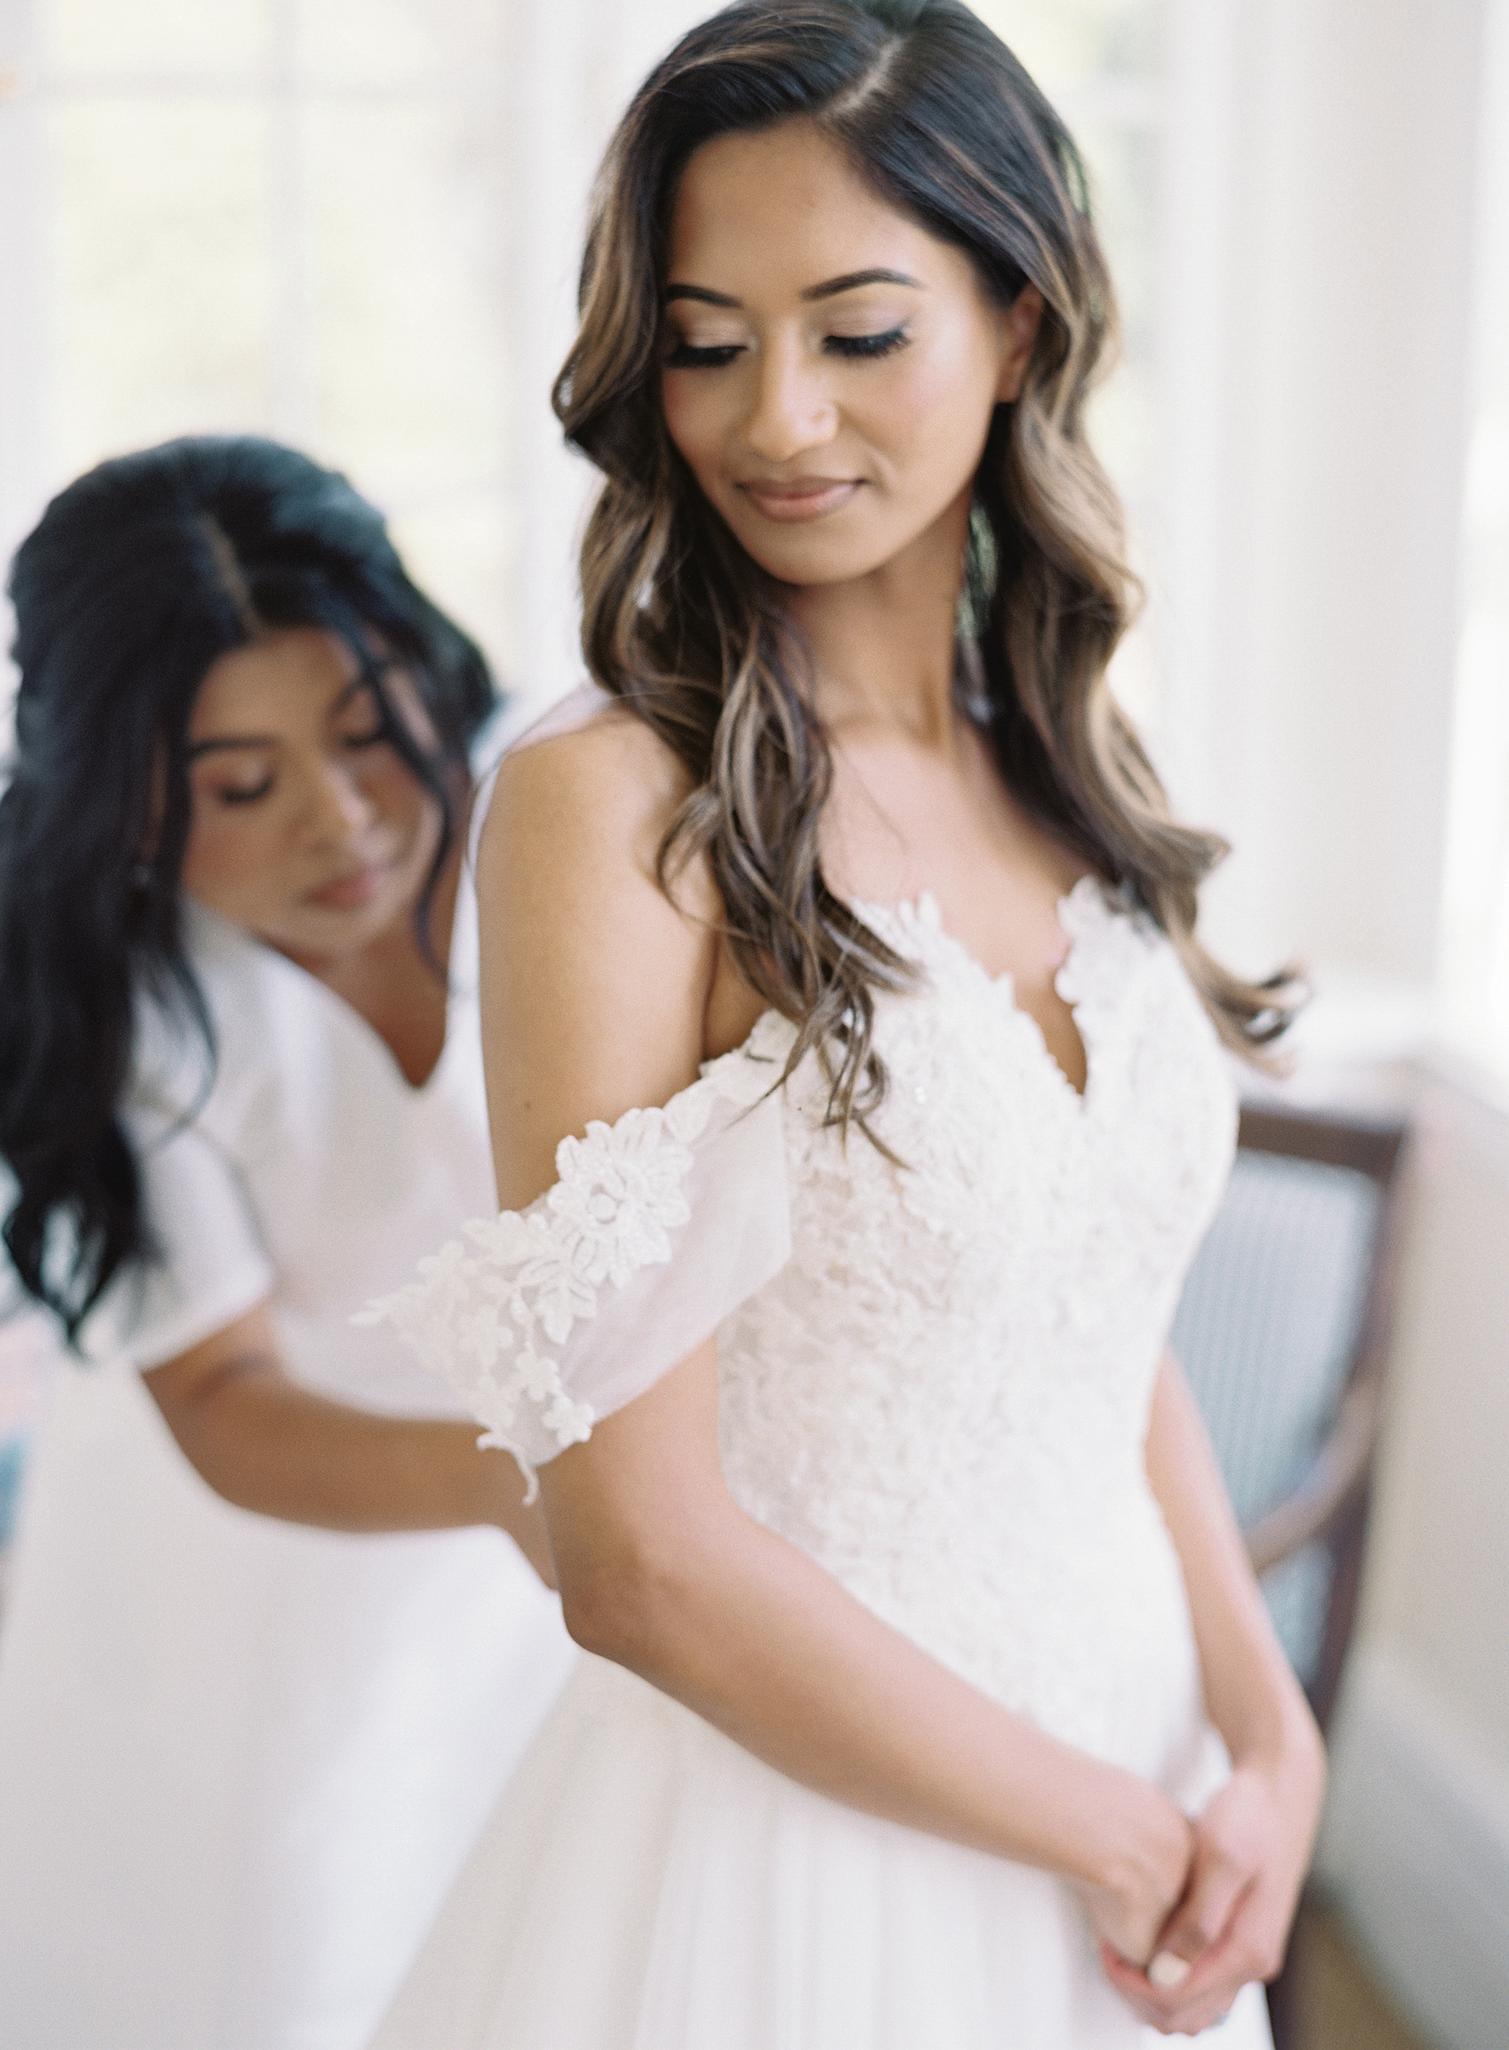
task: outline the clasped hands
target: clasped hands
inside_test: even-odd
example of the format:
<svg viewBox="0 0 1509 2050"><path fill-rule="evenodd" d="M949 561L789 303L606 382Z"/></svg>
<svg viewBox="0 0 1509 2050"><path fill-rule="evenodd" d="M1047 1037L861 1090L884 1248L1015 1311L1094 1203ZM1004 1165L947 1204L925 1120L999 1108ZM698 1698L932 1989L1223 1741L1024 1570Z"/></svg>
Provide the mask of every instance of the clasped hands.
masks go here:
<svg viewBox="0 0 1509 2050"><path fill-rule="evenodd" d="M1223 2019L1245 1984L1273 1979L1281 1967L1320 1816L1321 1774L1303 1767L1240 1762L1197 1818L1179 1818L1185 1833L1184 1872L1175 1885L1166 1876L1162 1903L1156 1881L1143 1887L1141 1903L1100 1894L1088 1900L1105 1976L1143 2020L1162 2034L1194 2036ZM1165 1874L1177 1873L1177 1862L1165 1864Z"/></svg>

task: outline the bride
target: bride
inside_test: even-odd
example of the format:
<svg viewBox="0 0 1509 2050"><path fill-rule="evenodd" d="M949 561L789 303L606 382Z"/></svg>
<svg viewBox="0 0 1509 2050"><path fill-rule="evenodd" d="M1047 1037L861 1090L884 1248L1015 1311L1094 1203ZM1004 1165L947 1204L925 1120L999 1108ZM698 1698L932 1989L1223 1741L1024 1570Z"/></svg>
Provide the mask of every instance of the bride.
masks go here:
<svg viewBox="0 0 1509 2050"><path fill-rule="evenodd" d="M1236 1120L1227 1048L1256 1055L1285 1023L1291 994L1221 970L1194 937L1197 889L1222 843L1178 824L1104 677L1131 603L1114 496L1084 437L1085 400L1114 332L1113 303L1073 141L1017 61L958 0L734 5L674 48L628 108L602 173L582 278L581 325L556 393L567 436L604 474L582 555L589 685L503 761L480 846L484 1026L501 1215L472 1225L381 1308L538 1481L570 1630L590 1652L510 1785L378 2041L388 2050L1111 2050L1208 2030L1231 2050L1270 2043L1260 1982L1278 1969L1317 1824L1324 1772L1318 1734L1276 1644L1167 1332L1183 1273L1226 1179Z"/></svg>

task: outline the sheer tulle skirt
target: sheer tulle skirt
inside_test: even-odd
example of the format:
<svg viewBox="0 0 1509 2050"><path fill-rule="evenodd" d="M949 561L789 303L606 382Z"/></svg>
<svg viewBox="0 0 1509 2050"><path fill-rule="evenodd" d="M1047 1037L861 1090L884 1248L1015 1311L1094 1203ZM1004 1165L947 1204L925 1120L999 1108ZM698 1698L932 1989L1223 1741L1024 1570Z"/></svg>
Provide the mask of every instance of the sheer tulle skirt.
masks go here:
<svg viewBox="0 0 1509 2050"><path fill-rule="evenodd" d="M504 1795L374 2050L916 2050L1126 2050L1168 2040L1145 2028L1102 1979L1089 1926L1071 1888L1051 1876L852 1811L791 1781L631 1675L586 1657ZM1199 2039L1223 2050L1270 2050L1265 2004L1256 1985L1245 1989L1225 2024ZM1206 1762L1213 1782L1225 1767L1213 1754Z"/></svg>

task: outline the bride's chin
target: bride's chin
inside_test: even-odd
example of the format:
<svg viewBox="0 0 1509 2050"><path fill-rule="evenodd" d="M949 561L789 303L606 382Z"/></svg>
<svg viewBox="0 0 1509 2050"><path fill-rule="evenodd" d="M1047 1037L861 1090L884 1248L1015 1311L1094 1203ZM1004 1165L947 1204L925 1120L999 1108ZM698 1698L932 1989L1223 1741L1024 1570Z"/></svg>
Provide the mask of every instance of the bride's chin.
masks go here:
<svg viewBox="0 0 1509 2050"><path fill-rule="evenodd" d="M791 546L752 545L745 534L736 535L753 562L775 581L795 589L827 588L857 582L885 566L892 558L892 551L858 550L850 543L824 542L815 535Z"/></svg>

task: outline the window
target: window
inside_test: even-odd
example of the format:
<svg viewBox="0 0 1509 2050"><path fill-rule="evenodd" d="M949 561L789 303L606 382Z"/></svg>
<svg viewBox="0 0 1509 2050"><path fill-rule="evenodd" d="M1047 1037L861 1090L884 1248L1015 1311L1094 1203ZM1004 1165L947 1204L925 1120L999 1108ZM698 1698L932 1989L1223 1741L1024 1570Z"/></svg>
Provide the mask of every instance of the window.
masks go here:
<svg viewBox="0 0 1509 2050"><path fill-rule="evenodd" d="M525 683L550 692L571 673L570 544L586 481L558 450L545 392L569 328L571 283L587 181L616 110L651 59L706 8L702 0L657 0L632 11L584 0L542 16L524 0L149 0L19 0L30 37L8 110L28 125L31 264L19 319L29 332L26 460L12 465L7 550L54 489L104 455L185 431L271 432L341 466L392 514L397 537L419 575ZM1127 314L1127 365L1104 401L1100 439L1137 510L1149 496L1150 449L1162 0L997 0L981 9L1064 104L1089 153Z"/></svg>
<svg viewBox="0 0 1509 2050"><path fill-rule="evenodd" d="M25 503L8 509L11 545L51 491L104 455L188 431L270 432L339 465L387 509L420 577L491 645L502 635L516 520L509 451L506 184L499 110L507 104L508 8L486 0L78 0L29 0L30 52L11 105L28 121L31 177L21 203L36 210L29 302L17 310L39 338L28 359L41 373Z"/></svg>

